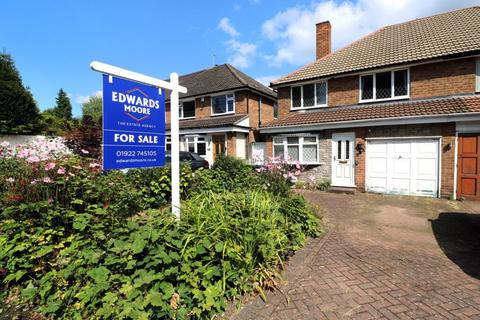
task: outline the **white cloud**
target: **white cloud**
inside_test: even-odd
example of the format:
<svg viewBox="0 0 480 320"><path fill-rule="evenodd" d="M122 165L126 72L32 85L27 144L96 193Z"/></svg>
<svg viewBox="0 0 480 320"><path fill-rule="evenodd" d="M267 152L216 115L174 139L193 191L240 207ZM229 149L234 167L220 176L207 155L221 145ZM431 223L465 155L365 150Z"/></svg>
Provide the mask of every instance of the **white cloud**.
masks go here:
<svg viewBox="0 0 480 320"><path fill-rule="evenodd" d="M246 68L250 67L253 63L256 52L257 46L254 44L245 42L241 42L234 39L231 39L226 42L227 47L227 51L231 53L228 59L228 62L233 65L240 68Z"/></svg>
<svg viewBox="0 0 480 320"><path fill-rule="evenodd" d="M227 17L223 17L219 22L217 28L221 30L226 33L232 37L235 37L240 35L240 33L232 26L229 18Z"/></svg>
<svg viewBox="0 0 480 320"><path fill-rule="evenodd" d="M264 76L256 77L255 80L259 82L268 87L272 81L280 78L282 76L278 75L268 75Z"/></svg>
<svg viewBox="0 0 480 320"><path fill-rule="evenodd" d="M85 96L81 95L76 95L75 99L73 100L78 104L83 104L89 101L90 97L95 96L99 96L101 97L103 93L101 90L97 90L99 91L96 91L90 95Z"/></svg>
<svg viewBox="0 0 480 320"><path fill-rule="evenodd" d="M262 26L262 33L264 37L275 45L275 52L263 56L271 66L280 66L286 63L294 65L302 65L315 59L315 24L322 21L329 20L332 26L332 46L334 51L355 40L383 26L406 21L438 13L479 4L479 0L425 0L421 1L413 0L359 0L358 2L325 0L314 2L308 6L295 6L278 13L272 18L264 22Z"/></svg>

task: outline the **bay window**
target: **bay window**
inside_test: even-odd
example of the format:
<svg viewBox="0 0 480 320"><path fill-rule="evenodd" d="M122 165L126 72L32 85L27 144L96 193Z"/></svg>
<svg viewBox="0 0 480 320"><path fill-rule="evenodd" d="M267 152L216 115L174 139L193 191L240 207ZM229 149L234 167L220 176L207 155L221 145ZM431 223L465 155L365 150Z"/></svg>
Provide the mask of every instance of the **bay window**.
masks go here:
<svg viewBox="0 0 480 320"><path fill-rule="evenodd" d="M318 145L317 136L278 136L273 138L273 155L275 158L279 158L287 160L289 162L295 162L297 161L303 164L314 164L318 163Z"/></svg>
<svg viewBox="0 0 480 320"><path fill-rule="evenodd" d="M308 108L323 107L327 106L327 81L321 81L323 82L312 83L291 87L291 109L297 109Z"/></svg>
<svg viewBox="0 0 480 320"><path fill-rule="evenodd" d="M195 100L190 100L192 101L185 101L181 102L179 109L179 116L181 119L184 118L194 118L195 116Z"/></svg>
<svg viewBox="0 0 480 320"><path fill-rule="evenodd" d="M229 94L220 95L216 96L212 96L212 113L213 115L222 114L234 113L234 109L235 99L233 92Z"/></svg>
<svg viewBox="0 0 480 320"><path fill-rule="evenodd" d="M401 70L382 72L360 76L360 102L368 101L387 100L392 99L409 98L409 78L408 69Z"/></svg>

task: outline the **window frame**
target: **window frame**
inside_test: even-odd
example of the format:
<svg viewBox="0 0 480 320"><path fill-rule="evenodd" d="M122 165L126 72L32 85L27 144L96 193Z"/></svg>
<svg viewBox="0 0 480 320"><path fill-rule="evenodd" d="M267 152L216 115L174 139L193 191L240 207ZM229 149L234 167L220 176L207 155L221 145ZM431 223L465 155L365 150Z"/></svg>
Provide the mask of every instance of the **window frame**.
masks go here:
<svg viewBox="0 0 480 320"><path fill-rule="evenodd" d="M283 146L283 155L282 159L287 159L288 155L288 146L299 146L299 156L298 163L304 165L316 165L320 164L319 158L320 154L319 135L278 135L272 137L272 156L275 160L275 146ZM303 150L305 145L309 146L316 145L316 161L304 161L303 156ZM298 138L298 143L288 144L288 138ZM309 142L305 143L305 138L315 138L316 142ZM278 138L282 138L282 143L275 143L275 139L280 139ZM293 164L297 163L297 160L292 160L287 163Z"/></svg>
<svg viewBox="0 0 480 320"><path fill-rule="evenodd" d="M181 120L188 119L192 119L196 118L196 103L195 99L190 99L186 100L180 101L179 106L179 119L183 119ZM184 117L183 106L184 103L187 102L192 102L193 100L194 106L194 116L186 117Z"/></svg>
<svg viewBox="0 0 480 320"><path fill-rule="evenodd" d="M235 112L235 101L236 95L235 97L235 92L224 92L226 93L221 93L213 95L210 96L211 112L211 116L220 116L230 114L234 114ZM226 109L226 112L220 113L214 113L213 101L214 97L218 97L219 96L225 96ZM233 111L228 111L228 101L231 100L233 101ZM232 97L228 98L230 97L227 96L232 95Z"/></svg>
<svg viewBox="0 0 480 320"><path fill-rule="evenodd" d="M290 109L291 111L311 109L318 108L323 108L328 106L328 80L320 80L322 81L318 81L298 84L299 85L290 86ZM310 85L313 84L314 86L314 105L305 107L304 105L304 101L303 97L304 93L304 86L306 85ZM318 105L317 102L317 85L321 83L325 83L325 89L326 93L325 100L325 104L322 104ZM301 106L299 107L293 107L293 88L297 88L300 87L300 102Z"/></svg>
<svg viewBox="0 0 480 320"><path fill-rule="evenodd" d="M189 152L193 152L191 151L189 149L189 145L191 142L194 146L194 151L192 151L200 156L200 157L205 158L206 158L207 154L208 144L207 137L204 135L186 135L182 137L182 142L184 150L184 151ZM199 154L198 151L198 143L204 143L205 145L205 154L203 155ZM199 138L204 140L199 142ZM192 139L194 141L189 141Z"/></svg>
<svg viewBox="0 0 480 320"><path fill-rule="evenodd" d="M359 103L364 103L382 101L386 101L406 99L410 98L410 68L395 68L397 69L384 70L380 70L375 72L365 73L359 75ZM391 82L391 98L386 98L376 99L376 75L380 73L384 73L386 72L390 72ZM407 95L395 96L395 75L394 77L396 71L407 71ZM362 78L367 76L373 76L373 99L362 99Z"/></svg>

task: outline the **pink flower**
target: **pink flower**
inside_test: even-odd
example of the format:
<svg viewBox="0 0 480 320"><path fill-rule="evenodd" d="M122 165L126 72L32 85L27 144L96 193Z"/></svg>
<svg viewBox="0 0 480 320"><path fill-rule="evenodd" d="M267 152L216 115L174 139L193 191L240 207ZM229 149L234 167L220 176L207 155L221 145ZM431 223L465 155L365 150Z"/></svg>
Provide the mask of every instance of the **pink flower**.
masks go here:
<svg viewBox="0 0 480 320"><path fill-rule="evenodd" d="M85 150L86 149L81 149L81 153L85 154L89 154L89 151Z"/></svg>
<svg viewBox="0 0 480 320"><path fill-rule="evenodd" d="M311 175L307 178L312 182L316 181L315 180L315 176Z"/></svg>
<svg viewBox="0 0 480 320"><path fill-rule="evenodd" d="M55 168L55 164L54 162L50 162L48 163L47 163L45 167L45 171L48 171L54 168Z"/></svg>
<svg viewBox="0 0 480 320"><path fill-rule="evenodd" d="M50 177L44 177L43 180L44 183L53 183L53 182Z"/></svg>
<svg viewBox="0 0 480 320"><path fill-rule="evenodd" d="M15 182L15 179L11 177L7 178L6 177L6 182L12 183Z"/></svg>
<svg viewBox="0 0 480 320"><path fill-rule="evenodd" d="M10 143L7 141L3 141L0 145L2 147L6 148L10 146Z"/></svg>
<svg viewBox="0 0 480 320"><path fill-rule="evenodd" d="M89 166L91 168L95 168L100 167L100 164L96 163L90 163Z"/></svg>
<svg viewBox="0 0 480 320"><path fill-rule="evenodd" d="M29 183L32 185L33 185L37 184L37 180L33 180Z"/></svg>
<svg viewBox="0 0 480 320"><path fill-rule="evenodd" d="M59 175L64 175L65 173L65 168L61 167L60 167L57 172Z"/></svg>
<svg viewBox="0 0 480 320"><path fill-rule="evenodd" d="M39 160L41 159L37 156L30 156L25 160L29 163L33 163L41 161Z"/></svg>

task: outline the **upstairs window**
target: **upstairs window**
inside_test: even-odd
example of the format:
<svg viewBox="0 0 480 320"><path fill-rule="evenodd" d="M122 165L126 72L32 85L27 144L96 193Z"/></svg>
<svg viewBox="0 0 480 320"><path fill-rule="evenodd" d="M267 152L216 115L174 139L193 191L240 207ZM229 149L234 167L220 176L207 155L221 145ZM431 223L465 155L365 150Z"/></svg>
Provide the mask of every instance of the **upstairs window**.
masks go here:
<svg viewBox="0 0 480 320"><path fill-rule="evenodd" d="M179 113L179 117L182 118L194 118L195 116L195 101L193 100L189 101L185 101L180 104Z"/></svg>
<svg viewBox="0 0 480 320"><path fill-rule="evenodd" d="M277 119L279 115L279 111L278 104L275 102L274 101L273 108L273 116L276 120Z"/></svg>
<svg viewBox="0 0 480 320"><path fill-rule="evenodd" d="M220 95L216 96L212 96L212 114L215 115L221 114L234 113L234 107L235 101L234 94L232 93L230 94Z"/></svg>
<svg viewBox="0 0 480 320"><path fill-rule="evenodd" d="M409 76L408 71L407 69L401 70L382 72L366 75L362 75L360 78L360 101L362 102L405 98L409 98Z"/></svg>
<svg viewBox="0 0 480 320"><path fill-rule="evenodd" d="M312 108L319 107L323 107L327 106L327 81L322 82L314 83L307 84L300 86L291 87L291 108L294 109Z"/></svg>

